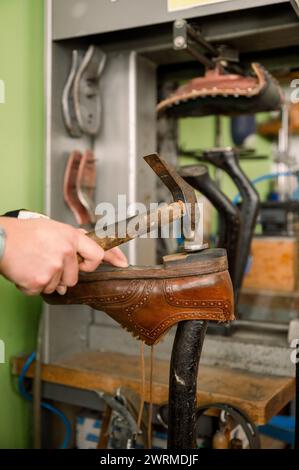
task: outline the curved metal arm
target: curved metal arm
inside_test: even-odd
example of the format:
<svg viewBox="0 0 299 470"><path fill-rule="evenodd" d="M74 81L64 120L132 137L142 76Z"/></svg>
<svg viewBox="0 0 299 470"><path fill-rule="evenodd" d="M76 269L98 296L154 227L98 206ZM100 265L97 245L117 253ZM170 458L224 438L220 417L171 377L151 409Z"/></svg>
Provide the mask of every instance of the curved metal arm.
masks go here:
<svg viewBox="0 0 299 470"><path fill-rule="evenodd" d="M208 168L204 165L189 165L182 167L179 171L181 176L195 189L201 192L213 205L216 209L219 215L221 228L219 236L218 246L226 249L227 251L229 270L235 293L236 294L238 287L236 280L236 272L238 260L238 254L240 247L241 223L240 211L239 211L238 207L234 206L224 193L220 190L216 184L209 176Z"/></svg>
<svg viewBox="0 0 299 470"><path fill-rule="evenodd" d="M241 218L242 229L241 238L242 242L239 249L236 273L236 283L240 288L242 283L250 250L250 246L255 226L259 208L259 197L256 190L239 165L237 153L232 149L215 149L203 153L203 160L211 163L215 166L225 171L233 180L240 192L242 197Z"/></svg>

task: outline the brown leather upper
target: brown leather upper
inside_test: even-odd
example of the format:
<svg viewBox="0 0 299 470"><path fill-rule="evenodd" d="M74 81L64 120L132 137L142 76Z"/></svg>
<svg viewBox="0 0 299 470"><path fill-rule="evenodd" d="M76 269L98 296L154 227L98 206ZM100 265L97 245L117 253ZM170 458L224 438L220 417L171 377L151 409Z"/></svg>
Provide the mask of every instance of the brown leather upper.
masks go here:
<svg viewBox="0 0 299 470"><path fill-rule="evenodd" d="M170 327L183 320L212 320L222 322L233 320L234 316L233 291L230 277L228 272L225 251L221 249L206 250L200 254L178 255L165 259L162 266L145 268L131 267L125 270L121 269L101 269L90 275L86 274L82 275L78 284L74 287L69 289L64 297L57 294L43 296L46 301L53 304L86 304L97 310L104 311L126 329L150 345L157 343Z"/></svg>

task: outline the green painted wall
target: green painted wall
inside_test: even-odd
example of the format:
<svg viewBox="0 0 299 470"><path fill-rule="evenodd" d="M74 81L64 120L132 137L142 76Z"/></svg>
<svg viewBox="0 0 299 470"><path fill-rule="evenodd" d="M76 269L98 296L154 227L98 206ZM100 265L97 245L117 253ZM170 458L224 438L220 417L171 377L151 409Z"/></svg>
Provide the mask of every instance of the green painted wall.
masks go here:
<svg viewBox="0 0 299 470"><path fill-rule="evenodd" d="M16 208L24 207L36 210L42 210L44 144L43 73L43 0L0 0L0 80L4 81L6 100L4 104L0 104L0 213ZM0 365L0 448L17 448L29 446L31 436L30 407L16 392L15 382L11 379L9 362L12 355L23 352L27 353L34 349L40 303L39 299L26 298L1 277L0 282L0 339L5 340L6 354L6 363Z"/></svg>

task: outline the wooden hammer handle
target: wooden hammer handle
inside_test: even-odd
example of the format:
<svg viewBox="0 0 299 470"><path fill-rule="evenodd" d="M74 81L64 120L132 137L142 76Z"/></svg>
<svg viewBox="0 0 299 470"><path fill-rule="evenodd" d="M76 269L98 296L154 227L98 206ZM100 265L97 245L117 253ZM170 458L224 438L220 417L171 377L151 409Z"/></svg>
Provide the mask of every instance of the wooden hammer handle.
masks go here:
<svg viewBox="0 0 299 470"><path fill-rule="evenodd" d="M105 251L125 243L140 236L160 228L164 225L168 225L177 220L181 219L186 214L186 208L184 202L178 201L174 203L160 207L154 211L148 211L147 213L135 216L119 224L113 224L107 228L107 233L112 232L114 236L98 236L95 231L87 233L86 235L93 240ZM124 229L125 237L118 237L117 235L119 232L120 224L122 224L122 229ZM139 227L134 231L129 231L126 227L127 223L131 225L131 227ZM80 264L83 260L82 256L78 254L78 261Z"/></svg>

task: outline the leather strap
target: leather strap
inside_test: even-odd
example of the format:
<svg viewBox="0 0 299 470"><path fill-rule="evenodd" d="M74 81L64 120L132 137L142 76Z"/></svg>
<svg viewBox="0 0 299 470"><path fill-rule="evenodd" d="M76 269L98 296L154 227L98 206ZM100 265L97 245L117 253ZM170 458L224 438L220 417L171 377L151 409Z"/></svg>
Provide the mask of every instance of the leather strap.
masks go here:
<svg viewBox="0 0 299 470"><path fill-rule="evenodd" d="M138 415L137 424L138 433L142 432L141 431L141 424L144 407L145 399L145 368L144 347L144 341L141 341L140 350L140 370L141 376L140 397L140 406Z"/></svg>
<svg viewBox="0 0 299 470"><path fill-rule="evenodd" d="M155 346L151 345L150 354L150 374L149 387L150 385L149 392L149 403L148 424L148 448L151 449L152 447L152 426L153 406L153 379L154 359L154 347Z"/></svg>
<svg viewBox="0 0 299 470"><path fill-rule="evenodd" d="M96 186L96 160L94 155L92 151L88 149L84 153L80 161L76 179L76 190L78 198L88 215L89 219L89 224L92 225L96 223L95 208L95 203L94 199Z"/></svg>

